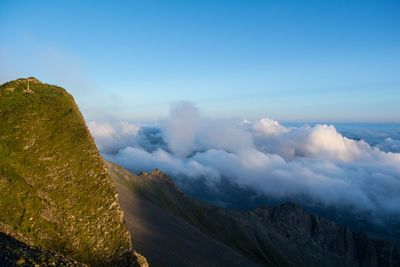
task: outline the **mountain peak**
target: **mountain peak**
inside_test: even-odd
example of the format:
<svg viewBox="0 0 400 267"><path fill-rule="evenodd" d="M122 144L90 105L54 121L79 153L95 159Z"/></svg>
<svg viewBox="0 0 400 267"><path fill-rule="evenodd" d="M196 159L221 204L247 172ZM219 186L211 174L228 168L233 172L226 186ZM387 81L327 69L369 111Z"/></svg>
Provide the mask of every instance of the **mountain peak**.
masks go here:
<svg viewBox="0 0 400 267"><path fill-rule="evenodd" d="M160 169L157 168L148 174L151 176L155 178L160 181L164 182L165 183L172 184L174 188L175 188L179 191L180 191L177 186L175 182L171 177L160 170Z"/></svg>
<svg viewBox="0 0 400 267"><path fill-rule="evenodd" d="M43 91L40 93L42 93L50 88L54 90L55 88L60 89L62 88L55 86L43 83L41 81L34 77L29 77L27 78L21 78L11 81L5 83L0 85L0 92L6 93L7 94L12 93L16 93L21 92L25 94L30 94L34 93L38 90Z"/></svg>
<svg viewBox="0 0 400 267"><path fill-rule="evenodd" d="M27 84L28 80L30 84L45 84L36 78L32 76L31 77L23 78L19 78L15 80L10 81L3 84L1 85L13 84L18 83L22 83Z"/></svg>
<svg viewBox="0 0 400 267"><path fill-rule="evenodd" d="M9 82L0 86L0 140L0 221L17 236L22 236L36 246L56 251L82 262L93 265L124 264L135 260L130 235L123 223L123 214L118 202L115 187L107 173L103 160L98 151L82 116L72 96L64 88L42 83L34 77L30 77Z"/></svg>
<svg viewBox="0 0 400 267"><path fill-rule="evenodd" d="M160 176L164 176L167 174L165 174L159 169L157 168L155 169L149 174L154 175Z"/></svg>
<svg viewBox="0 0 400 267"><path fill-rule="evenodd" d="M38 83L43 84L41 81L36 78L32 76L27 78L21 78L16 80L27 81L34 83Z"/></svg>

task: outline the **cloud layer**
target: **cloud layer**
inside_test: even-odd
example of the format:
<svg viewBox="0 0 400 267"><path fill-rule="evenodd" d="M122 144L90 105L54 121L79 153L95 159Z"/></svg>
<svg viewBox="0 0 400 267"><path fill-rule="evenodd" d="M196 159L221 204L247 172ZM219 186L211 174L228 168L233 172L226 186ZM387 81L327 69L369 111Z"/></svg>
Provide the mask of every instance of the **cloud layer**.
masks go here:
<svg viewBox="0 0 400 267"><path fill-rule="evenodd" d="M223 177L240 186L249 187L261 194L279 198L299 198L323 205L352 207L355 211L369 212L377 215L388 214L396 216L400 214L400 148L400 141L387 136L374 146L362 140L356 140L345 137L331 125L323 125L292 127L286 127L273 120L266 118L255 121L232 119L213 119L202 117L194 104L186 102L181 102L172 107L169 118L156 125L141 125L124 122L115 123L103 122L89 122L89 127L103 156L133 171L149 171L155 168L159 168L174 177L185 179L206 178L210 184L217 182Z"/></svg>

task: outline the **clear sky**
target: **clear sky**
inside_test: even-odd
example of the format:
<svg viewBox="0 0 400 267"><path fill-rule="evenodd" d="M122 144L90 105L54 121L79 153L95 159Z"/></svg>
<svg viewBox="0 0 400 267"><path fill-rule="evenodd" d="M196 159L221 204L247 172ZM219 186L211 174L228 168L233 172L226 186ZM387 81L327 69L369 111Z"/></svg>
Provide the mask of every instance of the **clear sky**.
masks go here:
<svg viewBox="0 0 400 267"><path fill-rule="evenodd" d="M204 114L215 117L242 117L253 118L266 117L289 122L325 121L360 122L400 122L400 1L304 1L198 0L166 1L0 1L0 83L21 77L34 76L44 82L60 85L73 94L87 120L98 119L104 116L119 119L156 119L167 115L170 104L182 100L195 102Z"/></svg>

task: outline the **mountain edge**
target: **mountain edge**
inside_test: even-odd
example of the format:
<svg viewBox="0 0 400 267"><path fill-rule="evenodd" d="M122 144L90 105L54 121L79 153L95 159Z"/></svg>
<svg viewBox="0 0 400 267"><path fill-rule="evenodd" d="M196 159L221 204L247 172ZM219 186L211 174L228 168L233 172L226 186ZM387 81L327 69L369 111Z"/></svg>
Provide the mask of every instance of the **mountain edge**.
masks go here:
<svg viewBox="0 0 400 267"><path fill-rule="evenodd" d="M33 77L19 79L0 85L0 233L0 245L3 249L0 258L6 262L21 257L14 264L34 263L45 266L63 262L67 264L77 262L94 266L136 266L140 265L138 258L133 249L131 237L123 222L123 213L120 207L115 186L108 174L102 158L87 127L84 119L72 96L63 88L43 83Z"/></svg>

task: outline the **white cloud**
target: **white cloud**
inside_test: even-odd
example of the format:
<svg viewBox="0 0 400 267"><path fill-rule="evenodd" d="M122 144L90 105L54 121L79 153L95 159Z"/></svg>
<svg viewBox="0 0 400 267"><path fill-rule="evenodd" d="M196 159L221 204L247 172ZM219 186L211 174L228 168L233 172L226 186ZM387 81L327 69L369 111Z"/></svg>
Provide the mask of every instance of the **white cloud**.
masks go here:
<svg viewBox="0 0 400 267"><path fill-rule="evenodd" d="M188 102L182 102L175 105L171 110L170 115L170 119L163 123L163 127L164 139L168 145L169 149L175 154L179 156L186 156L190 154L200 144L196 144L196 133L200 132L198 128L200 125L198 111L195 106Z"/></svg>
<svg viewBox="0 0 400 267"><path fill-rule="evenodd" d="M114 129L110 124L106 122L104 123L98 123L93 121L88 123L88 127L94 138L101 138L103 137L110 138L115 135L116 135L116 133Z"/></svg>
<svg viewBox="0 0 400 267"><path fill-rule="evenodd" d="M264 118L254 123L252 127L252 129L255 134L255 135L262 136L275 136L288 131L289 129L281 125L276 121L268 118Z"/></svg>
<svg viewBox="0 0 400 267"><path fill-rule="evenodd" d="M173 106L169 118L161 123L164 141L166 142L171 152L180 157L185 157L190 155L197 151L204 151L210 149L223 149L229 151L239 151L253 146L251 133L239 125L239 120L214 120L207 118L201 117L195 105L189 102L182 102Z"/></svg>
<svg viewBox="0 0 400 267"><path fill-rule="evenodd" d="M118 152L120 149L137 144L138 142L138 136L140 129L140 125L131 124L124 122L113 123L105 122L96 122L92 121L88 123L88 127L91 133L95 140L99 150L105 153L111 153Z"/></svg>
<svg viewBox="0 0 400 267"><path fill-rule="evenodd" d="M253 122L225 119L215 120L201 116L193 104L185 102L174 105L169 118L160 124L160 128L148 128L144 126L120 123L89 123L90 128L103 154L106 158L132 170L138 171L159 168L172 176L187 179L199 177L207 178L211 183L223 177L241 186L253 188L256 192L275 197L306 198L316 203L338 206L350 206L356 211L366 211L374 213L387 213L400 215L400 153L381 151L384 146L396 147L398 140L386 139L381 145L372 146L365 142L346 138L331 125L304 126L287 128L270 119L263 119Z"/></svg>

